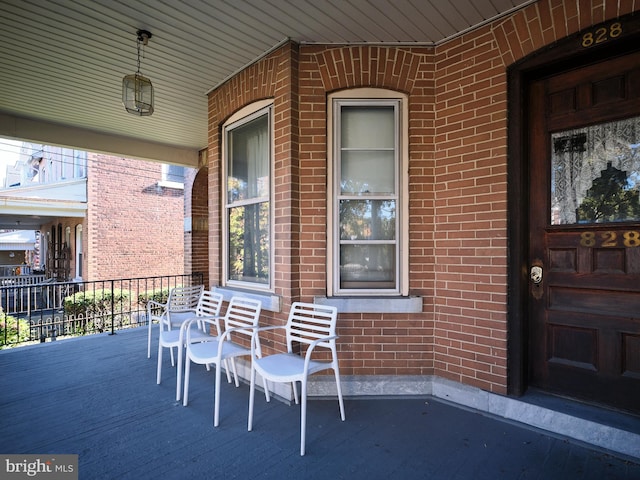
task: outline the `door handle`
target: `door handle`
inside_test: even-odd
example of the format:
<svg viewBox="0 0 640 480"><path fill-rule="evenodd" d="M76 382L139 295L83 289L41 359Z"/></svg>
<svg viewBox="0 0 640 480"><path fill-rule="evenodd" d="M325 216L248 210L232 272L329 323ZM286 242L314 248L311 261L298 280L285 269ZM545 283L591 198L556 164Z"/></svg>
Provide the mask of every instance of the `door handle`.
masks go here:
<svg viewBox="0 0 640 480"><path fill-rule="evenodd" d="M531 281L535 284L538 284L542 282L543 274L543 270L541 266L532 266L530 272L530 277Z"/></svg>

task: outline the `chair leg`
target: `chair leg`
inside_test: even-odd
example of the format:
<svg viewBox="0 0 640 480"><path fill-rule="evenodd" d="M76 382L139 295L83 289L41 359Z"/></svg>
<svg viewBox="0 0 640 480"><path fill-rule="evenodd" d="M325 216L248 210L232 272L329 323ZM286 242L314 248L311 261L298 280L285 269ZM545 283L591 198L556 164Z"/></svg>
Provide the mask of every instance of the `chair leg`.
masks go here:
<svg viewBox="0 0 640 480"><path fill-rule="evenodd" d="M219 423L219 414L220 396L221 378L221 374L222 364L216 364L215 381L214 407L214 427L218 427Z"/></svg>
<svg viewBox="0 0 640 480"><path fill-rule="evenodd" d="M294 398L296 404L299 404L299 401L297 389L297 385L295 381L291 382Z"/></svg>
<svg viewBox="0 0 640 480"><path fill-rule="evenodd" d="M230 359L232 366L233 374L235 381L235 386L238 387L239 387L239 383L236 365L235 358L231 358L231 361Z"/></svg>
<svg viewBox="0 0 640 480"><path fill-rule="evenodd" d="M176 391L176 402L180 402L181 392L182 376L183 370L184 346L180 345L178 348L178 361L177 368Z"/></svg>
<svg viewBox="0 0 640 480"><path fill-rule="evenodd" d="M334 368L334 371L336 382L338 399L339 403L341 418L342 421L345 421L345 414L344 405L341 388L340 377L339 372L337 368Z"/></svg>
<svg viewBox="0 0 640 480"><path fill-rule="evenodd" d="M302 383L301 400L301 438L300 455L303 456L305 455L305 450L306 428L306 418L307 396L307 391L306 378L304 378L301 383Z"/></svg>
<svg viewBox="0 0 640 480"><path fill-rule="evenodd" d="M173 350L173 347L169 347L170 352L171 362L172 367L175 367L175 362Z"/></svg>
<svg viewBox="0 0 640 480"><path fill-rule="evenodd" d="M150 358L151 352L151 333L152 319L153 318L149 317L148 324L148 358Z"/></svg>
<svg viewBox="0 0 640 480"><path fill-rule="evenodd" d="M267 402L270 402L270 395L268 387L266 378L263 377L263 386L265 394L265 398Z"/></svg>
<svg viewBox="0 0 640 480"><path fill-rule="evenodd" d="M254 404L254 398L255 380L256 372L252 364L251 368L250 381L249 409L248 416L248 431L252 431L253 416Z"/></svg>
<svg viewBox="0 0 640 480"><path fill-rule="evenodd" d="M183 400L183 406L187 407L188 403L189 380L190 376L190 369L191 361L187 354L185 361L184 385Z"/></svg>
<svg viewBox="0 0 640 480"><path fill-rule="evenodd" d="M159 385L161 382L161 377L162 357L162 350L163 348L159 338L158 348L157 363L157 384Z"/></svg>
<svg viewBox="0 0 640 480"><path fill-rule="evenodd" d="M230 383L232 382L230 369L229 366L229 359L225 359L223 362L225 371L226 373L228 383Z"/></svg>

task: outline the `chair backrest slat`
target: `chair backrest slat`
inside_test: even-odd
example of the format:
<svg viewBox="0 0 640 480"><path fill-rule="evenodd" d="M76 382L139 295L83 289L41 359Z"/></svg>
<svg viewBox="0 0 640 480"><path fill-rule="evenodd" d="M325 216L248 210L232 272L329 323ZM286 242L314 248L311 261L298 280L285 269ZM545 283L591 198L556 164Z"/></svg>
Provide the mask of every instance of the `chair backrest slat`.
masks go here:
<svg viewBox="0 0 640 480"><path fill-rule="evenodd" d="M242 329L246 327L254 327L258 326L259 319L262 305L261 301L243 297L234 297L231 298L224 317L225 330L233 328L238 328ZM246 330L240 330L236 333L241 333L250 336L253 334L253 329L249 328Z"/></svg>
<svg viewBox="0 0 640 480"><path fill-rule="evenodd" d="M337 308L330 306L324 306L315 304L299 302L295 302L291 308L287 324L287 341L290 348L292 341L309 344L320 338L335 335L337 316ZM320 345L328 346L328 342L322 342Z"/></svg>
<svg viewBox="0 0 640 480"><path fill-rule="evenodd" d="M168 308L172 311L177 311L192 310L196 308L202 293L204 289L204 285L197 285L195 286L184 286L174 287L170 292L168 300Z"/></svg>
<svg viewBox="0 0 640 480"><path fill-rule="evenodd" d="M196 310L196 316L211 317L219 316L221 309L223 300L223 296L221 294L213 292L210 290L204 290L200 297Z"/></svg>

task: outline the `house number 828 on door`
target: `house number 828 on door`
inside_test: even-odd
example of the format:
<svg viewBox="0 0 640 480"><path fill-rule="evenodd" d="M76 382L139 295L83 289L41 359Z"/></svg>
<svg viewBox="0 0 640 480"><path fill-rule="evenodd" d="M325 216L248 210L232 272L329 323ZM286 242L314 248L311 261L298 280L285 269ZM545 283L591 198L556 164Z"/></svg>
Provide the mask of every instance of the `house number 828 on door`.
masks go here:
<svg viewBox="0 0 640 480"><path fill-rule="evenodd" d="M597 232L589 231L582 232L580 236L580 245L584 247L600 247L611 248L623 246L632 248L635 247L640 247L640 231L628 230L619 235L618 232L612 231Z"/></svg>

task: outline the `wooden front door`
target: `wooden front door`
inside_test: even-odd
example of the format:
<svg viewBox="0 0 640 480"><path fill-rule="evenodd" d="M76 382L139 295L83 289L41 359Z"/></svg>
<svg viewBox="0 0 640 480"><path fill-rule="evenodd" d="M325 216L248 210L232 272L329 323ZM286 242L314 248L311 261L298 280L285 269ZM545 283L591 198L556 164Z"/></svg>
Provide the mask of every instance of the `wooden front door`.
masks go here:
<svg viewBox="0 0 640 480"><path fill-rule="evenodd" d="M529 138L528 144L530 189L529 196L529 385L557 394L630 411L640 413L640 51L536 80L529 85L527 102Z"/></svg>

